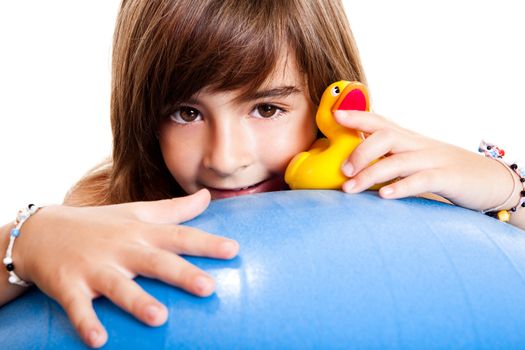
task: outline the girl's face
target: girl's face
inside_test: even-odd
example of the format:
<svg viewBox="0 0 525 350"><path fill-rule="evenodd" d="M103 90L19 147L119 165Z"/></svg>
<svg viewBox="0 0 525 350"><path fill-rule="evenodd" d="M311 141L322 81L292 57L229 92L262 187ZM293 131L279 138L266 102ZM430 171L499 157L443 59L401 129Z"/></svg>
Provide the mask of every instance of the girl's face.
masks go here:
<svg viewBox="0 0 525 350"><path fill-rule="evenodd" d="M259 90L246 99L240 100L240 91L212 92L205 88L177 107L174 112L160 127L160 144L164 160L170 172L186 193L191 194L203 188L209 189L213 199L285 189L284 172L288 163L294 155L308 148L315 139L317 129L315 125L315 108L309 99L308 92L291 56L283 56L275 72Z"/></svg>

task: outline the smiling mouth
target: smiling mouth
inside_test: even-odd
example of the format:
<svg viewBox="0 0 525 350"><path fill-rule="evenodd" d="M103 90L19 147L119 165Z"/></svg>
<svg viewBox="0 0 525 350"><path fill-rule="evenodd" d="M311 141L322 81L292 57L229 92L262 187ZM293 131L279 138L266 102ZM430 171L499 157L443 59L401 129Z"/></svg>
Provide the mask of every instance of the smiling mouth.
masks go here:
<svg viewBox="0 0 525 350"><path fill-rule="evenodd" d="M267 192L283 190L286 186L282 177L274 176L258 183L252 185L236 188L230 189L209 187L205 187L210 191L212 199L218 199L234 197L244 195Z"/></svg>

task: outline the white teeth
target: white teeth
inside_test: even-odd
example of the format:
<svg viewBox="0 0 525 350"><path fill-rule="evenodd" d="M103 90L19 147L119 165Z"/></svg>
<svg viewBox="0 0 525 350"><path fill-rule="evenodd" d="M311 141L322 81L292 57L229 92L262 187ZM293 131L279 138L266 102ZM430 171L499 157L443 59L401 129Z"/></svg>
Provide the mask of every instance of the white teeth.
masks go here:
<svg viewBox="0 0 525 350"><path fill-rule="evenodd" d="M255 185L249 185L238 189L236 189L240 191L241 190L245 190L250 188L254 186Z"/></svg>
<svg viewBox="0 0 525 350"><path fill-rule="evenodd" d="M249 189L255 186L256 185L248 185L248 186L236 188L228 188L230 189L226 188L218 188L219 190L236 191L240 191L244 190Z"/></svg>

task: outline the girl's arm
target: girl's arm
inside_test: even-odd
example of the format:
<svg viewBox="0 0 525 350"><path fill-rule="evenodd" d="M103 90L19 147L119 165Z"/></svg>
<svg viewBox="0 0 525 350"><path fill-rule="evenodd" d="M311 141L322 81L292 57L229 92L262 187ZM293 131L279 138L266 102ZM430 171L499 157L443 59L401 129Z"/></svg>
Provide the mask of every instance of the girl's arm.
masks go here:
<svg viewBox="0 0 525 350"><path fill-rule="evenodd" d="M338 111L333 114L341 125L364 132L369 136L352 152L343 168L343 173L352 178L344 184L343 190L352 193L360 192L377 183L382 183L399 178L399 180L381 188L379 194L385 198L400 198L430 192L437 194L457 205L479 211L504 205L504 209L509 209L518 204L523 186L516 174L497 161L452 145L423 136L403 128L388 120L374 113L354 111ZM519 208L512 214L510 223L525 230L525 208ZM380 160L371 164L376 159Z"/></svg>
<svg viewBox="0 0 525 350"><path fill-rule="evenodd" d="M92 207L51 206L42 208L25 222L13 247L13 259L16 275L28 282L32 282L45 293L54 299L63 307L74 327L86 344L95 347L103 346L107 339L107 333L95 314L91 300L102 295L146 324L156 326L166 322L167 312L165 307L142 289L133 279L137 275L158 279L200 296L207 296L214 291L214 282L209 275L178 255L188 255L227 259L234 257L239 249L237 242L209 234L198 229L177 225L200 214L209 204L210 196L208 191L202 190L190 196L150 202L139 202ZM21 294L22 289L7 284L7 273L1 272L1 304L5 303ZM6 228L2 230L1 254L5 253L7 243Z"/></svg>

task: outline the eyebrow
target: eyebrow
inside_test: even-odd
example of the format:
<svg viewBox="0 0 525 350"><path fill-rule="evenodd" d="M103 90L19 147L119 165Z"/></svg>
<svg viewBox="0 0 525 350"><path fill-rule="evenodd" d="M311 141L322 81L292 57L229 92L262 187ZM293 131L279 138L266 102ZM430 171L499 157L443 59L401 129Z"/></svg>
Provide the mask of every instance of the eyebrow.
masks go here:
<svg viewBox="0 0 525 350"><path fill-rule="evenodd" d="M264 90L260 90L252 92L247 93L239 97L240 101L245 102L252 100L267 98L283 98L291 95L296 94L302 91L295 86L282 86Z"/></svg>
<svg viewBox="0 0 525 350"><path fill-rule="evenodd" d="M289 96L293 94L301 93L301 90L295 86L282 86L273 88L270 89L253 91L245 94L242 94L234 100L241 103L266 98L284 98ZM186 103L198 105L199 101L193 96L184 101Z"/></svg>

